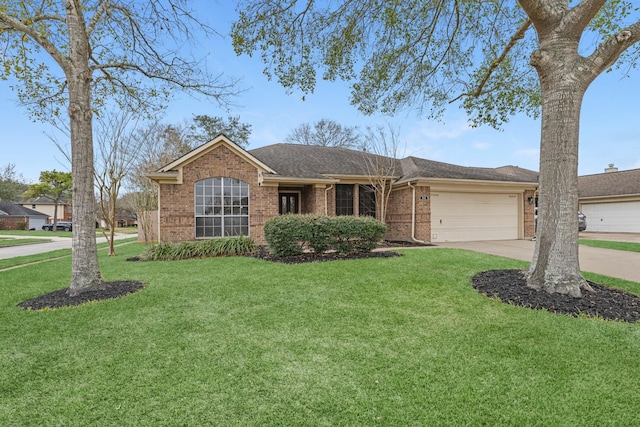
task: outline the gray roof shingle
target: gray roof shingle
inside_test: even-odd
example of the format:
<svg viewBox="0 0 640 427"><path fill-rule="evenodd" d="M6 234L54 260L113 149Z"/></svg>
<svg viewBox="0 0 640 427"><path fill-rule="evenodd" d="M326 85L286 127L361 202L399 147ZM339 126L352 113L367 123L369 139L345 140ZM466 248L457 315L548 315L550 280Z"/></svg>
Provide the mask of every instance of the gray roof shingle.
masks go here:
<svg viewBox="0 0 640 427"><path fill-rule="evenodd" d="M640 169L634 169L623 171L580 176L578 179L578 193L580 198L595 197L629 195L640 195Z"/></svg>
<svg viewBox="0 0 640 427"><path fill-rule="evenodd" d="M48 215L16 204L0 200L0 215L15 216L41 216L48 217Z"/></svg>
<svg viewBox="0 0 640 427"><path fill-rule="evenodd" d="M536 182L538 179L531 179L531 175L524 175L512 173L503 173L495 169L467 167L413 157L408 157L400 160L381 156L370 153L337 147L329 147L280 143L250 150L249 153L276 171L279 176L290 177L323 179L331 175L368 175L366 163L372 164L371 159L387 162L395 163L395 176L399 176L399 182L423 178L439 178L519 182Z"/></svg>

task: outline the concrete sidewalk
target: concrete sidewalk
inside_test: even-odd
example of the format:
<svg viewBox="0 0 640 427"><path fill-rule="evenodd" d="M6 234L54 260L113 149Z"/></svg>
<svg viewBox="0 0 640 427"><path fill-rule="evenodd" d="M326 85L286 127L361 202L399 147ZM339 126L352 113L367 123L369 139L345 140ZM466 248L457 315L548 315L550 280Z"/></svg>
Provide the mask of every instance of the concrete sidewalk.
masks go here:
<svg viewBox="0 0 640 427"><path fill-rule="evenodd" d="M581 245L579 249L579 257L580 267L582 271L595 273L623 279L640 283L640 253L597 248ZM508 240L504 241L458 242L437 243L437 247L443 247L463 249L478 252L527 261L532 261L536 241L526 240ZM640 241L640 235L616 236L607 234L602 240L625 241ZM580 237L586 239L596 239L595 234L581 234Z"/></svg>
<svg viewBox="0 0 640 427"><path fill-rule="evenodd" d="M0 259L13 258L13 257L31 255L62 249L71 248L72 241L72 237L61 237L53 236L49 237L45 236L32 236L16 235L14 236L4 235L1 237L10 237L20 239L28 239L26 238L40 239L47 238L52 240L51 242L20 245L16 246L0 247ZM115 240L119 240L133 237L137 237L137 234L124 234L116 233ZM101 236L96 238L98 244L106 241L106 239Z"/></svg>

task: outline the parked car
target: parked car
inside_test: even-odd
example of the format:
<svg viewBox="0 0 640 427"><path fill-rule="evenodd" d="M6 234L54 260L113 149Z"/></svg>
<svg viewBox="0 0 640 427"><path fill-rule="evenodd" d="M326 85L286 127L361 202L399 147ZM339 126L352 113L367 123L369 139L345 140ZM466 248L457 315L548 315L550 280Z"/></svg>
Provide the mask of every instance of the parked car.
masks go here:
<svg viewBox="0 0 640 427"><path fill-rule="evenodd" d="M586 215L581 212L578 212L578 230L581 231L585 231L587 227ZM535 207L534 214L535 228L537 231L537 221L538 207Z"/></svg>
<svg viewBox="0 0 640 427"><path fill-rule="evenodd" d="M56 230L59 231L72 231L72 222L70 221L58 221L56 225ZM53 225L53 223L49 223L51 224L46 224L42 226L42 230L52 231Z"/></svg>
<svg viewBox="0 0 640 427"><path fill-rule="evenodd" d="M581 212L578 212L578 225L579 231L585 231L587 227L586 216L586 215Z"/></svg>

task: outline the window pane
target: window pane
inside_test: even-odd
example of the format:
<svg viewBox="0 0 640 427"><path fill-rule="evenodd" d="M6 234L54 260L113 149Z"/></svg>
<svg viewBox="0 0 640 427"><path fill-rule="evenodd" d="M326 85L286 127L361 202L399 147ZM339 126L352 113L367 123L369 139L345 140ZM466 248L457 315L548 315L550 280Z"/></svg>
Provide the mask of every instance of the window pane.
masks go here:
<svg viewBox="0 0 640 427"><path fill-rule="evenodd" d="M374 187L370 185L359 185L359 216L369 216L376 217L376 193Z"/></svg>
<svg viewBox="0 0 640 427"><path fill-rule="evenodd" d="M336 184L336 215L353 215L353 208L354 186L350 184Z"/></svg>
<svg viewBox="0 0 640 427"><path fill-rule="evenodd" d="M195 183L195 193L194 197L196 222L195 231L196 237L202 238L227 236L248 235L249 227L249 187L247 183L231 178L218 177L201 180Z"/></svg>

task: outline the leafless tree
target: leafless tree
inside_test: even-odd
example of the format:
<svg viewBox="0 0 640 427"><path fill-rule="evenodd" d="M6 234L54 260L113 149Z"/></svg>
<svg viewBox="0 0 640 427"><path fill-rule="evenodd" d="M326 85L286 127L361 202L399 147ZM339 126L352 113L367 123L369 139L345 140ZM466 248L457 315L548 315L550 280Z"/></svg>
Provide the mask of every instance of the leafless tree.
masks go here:
<svg viewBox="0 0 640 427"><path fill-rule="evenodd" d="M398 179L398 162L397 158L399 154L399 130L395 128L390 124L386 126L368 127L364 137L363 147L364 167L371 186L375 192L377 212L381 221L386 223L386 216L388 208L388 203L393 183Z"/></svg>
<svg viewBox="0 0 640 427"><path fill-rule="evenodd" d="M117 226L117 202L125 177L133 171L134 166L138 163L143 139L133 137L138 122L133 113L123 110L112 110L98 116L95 122L95 137L96 145L95 168L95 183L98 195L98 200L101 213L101 219L107 223L109 233L103 232L109 243L109 256L116 255L114 244L115 230Z"/></svg>
<svg viewBox="0 0 640 427"><path fill-rule="evenodd" d="M285 139L287 142L305 145L334 146L348 148L355 148L361 146L361 138L356 127L350 127L344 126L332 120L326 119L321 119L312 125L307 122L294 129Z"/></svg>

